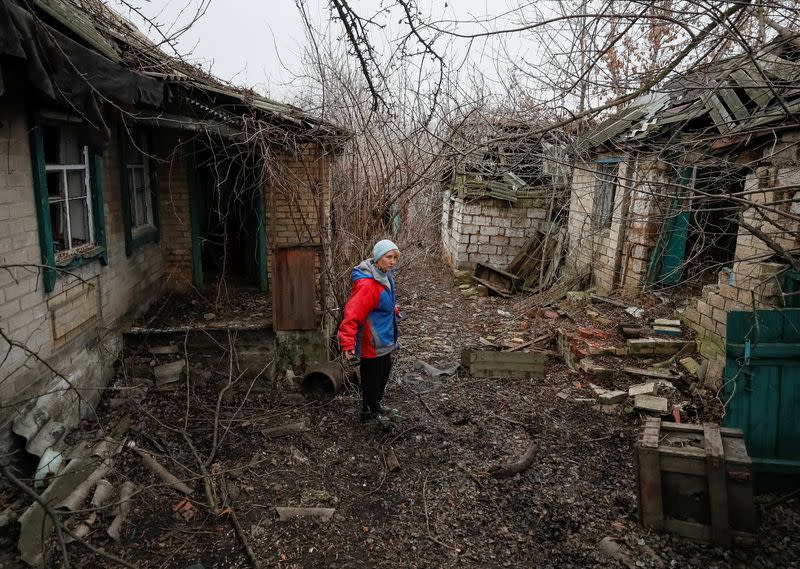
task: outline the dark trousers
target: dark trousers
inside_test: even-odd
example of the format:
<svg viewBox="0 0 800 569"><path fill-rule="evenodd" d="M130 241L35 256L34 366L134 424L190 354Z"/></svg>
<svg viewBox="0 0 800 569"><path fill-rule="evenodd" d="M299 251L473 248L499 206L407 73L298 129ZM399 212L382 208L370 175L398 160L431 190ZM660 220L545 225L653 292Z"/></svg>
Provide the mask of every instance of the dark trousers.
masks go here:
<svg viewBox="0 0 800 569"><path fill-rule="evenodd" d="M362 412L378 412L380 408L380 401L382 400L387 382L390 374L392 364L391 359L391 354L387 354L376 358L362 358L360 362L360 368L362 399Z"/></svg>

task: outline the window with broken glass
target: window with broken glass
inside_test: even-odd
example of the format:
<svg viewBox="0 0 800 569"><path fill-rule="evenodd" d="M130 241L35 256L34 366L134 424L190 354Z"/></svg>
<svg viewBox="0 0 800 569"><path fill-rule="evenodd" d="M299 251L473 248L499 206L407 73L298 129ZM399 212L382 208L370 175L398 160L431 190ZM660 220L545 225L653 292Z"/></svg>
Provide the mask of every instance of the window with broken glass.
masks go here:
<svg viewBox="0 0 800 569"><path fill-rule="evenodd" d="M150 176L150 169L147 139L144 135L138 133L127 140L126 165L129 192L128 193L131 221L131 227L134 235L150 229L154 229L153 203Z"/></svg>
<svg viewBox="0 0 800 569"><path fill-rule="evenodd" d="M595 226L599 228L606 228L611 226L612 217L618 178L618 173L619 161L605 161L597 163L599 167L598 176L598 186L594 211L594 216Z"/></svg>
<svg viewBox="0 0 800 569"><path fill-rule="evenodd" d="M147 243L159 242L159 222L157 206L155 180L151 156L152 142L149 132L138 130L122 134L121 147L121 160L122 164L121 183L123 199L123 217L125 237L126 254L130 256L139 247Z"/></svg>
<svg viewBox="0 0 800 569"><path fill-rule="evenodd" d="M71 269L95 260L107 264L102 182L102 158L87 147L84 139L81 120L57 111L32 111L29 116L30 123L29 138L32 162L33 188L37 215L39 240L43 264L42 274L45 293L54 291L59 269Z"/></svg>
<svg viewBox="0 0 800 569"><path fill-rule="evenodd" d="M47 198L52 236L52 245L56 262L60 262L72 256L92 250L94 246L94 232L90 175L89 149L81 142L79 126L70 124L46 124L42 125L42 139Z"/></svg>

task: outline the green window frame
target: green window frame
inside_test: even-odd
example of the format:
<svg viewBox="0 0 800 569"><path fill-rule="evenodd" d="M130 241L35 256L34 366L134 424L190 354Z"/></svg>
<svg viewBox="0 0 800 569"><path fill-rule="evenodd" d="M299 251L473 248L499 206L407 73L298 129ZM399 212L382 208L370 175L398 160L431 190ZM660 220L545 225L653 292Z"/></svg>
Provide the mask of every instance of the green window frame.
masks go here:
<svg viewBox="0 0 800 569"><path fill-rule="evenodd" d="M135 250L148 243L158 243L160 239L160 222L158 208L158 181L154 162L151 158L154 146L152 132L143 130L122 130L120 138L120 181L122 197L122 208L126 256L131 256Z"/></svg>
<svg viewBox="0 0 800 569"><path fill-rule="evenodd" d="M63 116L36 111L31 113L29 139L31 152L34 193L37 214L45 293L50 293L54 290L59 270L68 271L98 259L102 265L107 265L106 233L102 184L102 159L100 155L91 152L76 133L81 124ZM75 237L73 229L81 226L84 238L82 244L80 237ZM69 132L77 146L69 149ZM72 152L72 158L67 160L65 148ZM55 212L58 217L55 224L52 216ZM78 215L70 215L70 205L73 213L83 212Z"/></svg>

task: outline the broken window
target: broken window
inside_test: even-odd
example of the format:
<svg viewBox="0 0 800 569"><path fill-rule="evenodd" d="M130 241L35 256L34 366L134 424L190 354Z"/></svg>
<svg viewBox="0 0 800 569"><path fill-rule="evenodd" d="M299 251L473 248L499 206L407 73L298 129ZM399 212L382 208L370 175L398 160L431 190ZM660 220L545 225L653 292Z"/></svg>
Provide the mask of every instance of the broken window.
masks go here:
<svg viewBox="0 0 800 569"><path fill-rule="evenodd" d="M44 290L49 293L54 290L58 273L57 268L73 268L94 260L107 264L102 184L102 157L90 151L82 137L81 121L61 112L37 111L31 114L30 145L33 169L33 189L39 226L39 241L44 267L42 271Z"/></svg>
<svg viewBox="0 0 800 569"><path fill-rule="evenodd" d="M129 203L131 218L131 228L135 231L154 226L153 205L150 177L150 169L147 139L140 132L127 139L126 166L129 188Z"/></svg>
<svg viewBox="0 0 800 569"><path fill-rule="evenodd" d="M52 235L52 245L56 261L61 261L75 254L92 248L94 234L88 148L81 143L78 125L66 124L44 124L42 130L42 135L46 189Z"/></svg>
<svg viewBox="0 0 800 569"><path fill-rule="evenodd" d="M123 197L123 216L125 228L126 254L131 255L135 249L146 243L159 241L156 181L151 151L152 141L147 131L137 130L123 133L121 148L121 182Z"/></svg>
<svg viewBox="0 0 800 569"><path fill-rule="evenodd" d="M449 206L447 216L447 229L451 231L453 224L454 213L456 202L456 198L452 194L449 199Z"/></svg>
<svg viewBox="0 0 800 569"><path fill-rule="evenodd" d="M595 226L599 228L605 228L610 227L611 223L617 185L619 161L614 159L613 161L604 161L598 162L598 185L594 210L594 218Z"/></svg>

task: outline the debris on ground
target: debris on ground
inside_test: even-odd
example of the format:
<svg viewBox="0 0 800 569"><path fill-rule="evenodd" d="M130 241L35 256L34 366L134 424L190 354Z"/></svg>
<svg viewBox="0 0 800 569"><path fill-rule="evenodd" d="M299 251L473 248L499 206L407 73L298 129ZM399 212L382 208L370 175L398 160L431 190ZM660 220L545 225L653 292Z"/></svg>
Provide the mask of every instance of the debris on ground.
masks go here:
<svg viewBox="0 0 800 569"><path fill-rule="evenodd" d="M654 335L652 328L657 319L674 317L676 303L647 296L606 302L581 289L581 280L555 278L550 289L534 295L480 297L471 280L454 285L450 276L431 268L438 261L434 256L398 271L399 302L415 316L400 324L401 346L393 356L393 369L383 405L400 409L403 417L386 430L359 423L360 397L356 385L346 384L336 397L309 401L280 380L253 389L255 374L231 372L226 351L184 350L180 340L157 332L137 333L139 344L127 345L115 378L93 417L70 433L61 433L63 459L56 472L42 478L41 496L68 495L108 458L114 461L74 513L61 516L89 545L142 567L252 567L251 554L264 566L301 567L597 567L624 566L629 558L636 567L791 567L800 556L800 544L791 539L800 529L797 499L758 507L763 521L752 549L720 550L640 526L634 446L646 416L670 418L689 424L720 421L723 410L715 389L703 383L701 359L691 329L676 337ZM31 499L4 485L0 490L0 550L12 551L18 541L31 562L45 550L49 566L58 566L59 549L39 507L37 523L15 523L26 509L37 510ZM454 369L464 350L490 353L491 358L534 359L541 373L472 374L470 366ZM182 495L144 463L141 455L122 444L133 441L194 492ZM198 300L188 317L196 324L212 309L220 322L255 308L246 294L243 307L214 308ZM145 319L151 331L183 324L172 304L154 308ZM101 554L75 542L68 545L86 568L112 566ZM155 390L155 369L166 364L182 370L176 380ZM63 489L64 474L91 460L94 468ZM123 417L133 417L126 435L110 436ZM648 392L631 398L630 387L649 382ZM643 397L655 399L654 411L636 408ZM646 320L624 312L631 305L645 310ZM98 495L96 518L84 512ZM625 337L624 327L641 329L638 337ZM417 361L445 373L429 374ZM464 296L458 287L465 284L475 292ZM128 399L125 405L110 404L113 399ZM235 379L224 398L220 392ZM701 366L694 372L689 358ZM592 375L587 370L612 370Z"/></svg>

